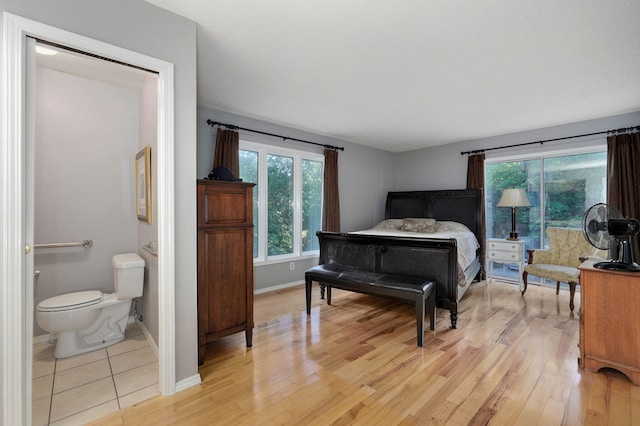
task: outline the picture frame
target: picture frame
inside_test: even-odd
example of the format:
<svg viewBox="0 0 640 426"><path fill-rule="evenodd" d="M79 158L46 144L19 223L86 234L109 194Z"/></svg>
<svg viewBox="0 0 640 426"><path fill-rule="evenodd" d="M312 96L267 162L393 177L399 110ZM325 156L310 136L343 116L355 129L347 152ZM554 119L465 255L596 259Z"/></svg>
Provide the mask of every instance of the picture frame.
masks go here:
<svg viewBox="0 0 640 426"><path fill-rule="evenodd" d="M151 206L151 178L150 171L151 149L148 145L136 154L135 164L136 186L136 213L139 220L144 221L148 223L152 223Z"/></svg>

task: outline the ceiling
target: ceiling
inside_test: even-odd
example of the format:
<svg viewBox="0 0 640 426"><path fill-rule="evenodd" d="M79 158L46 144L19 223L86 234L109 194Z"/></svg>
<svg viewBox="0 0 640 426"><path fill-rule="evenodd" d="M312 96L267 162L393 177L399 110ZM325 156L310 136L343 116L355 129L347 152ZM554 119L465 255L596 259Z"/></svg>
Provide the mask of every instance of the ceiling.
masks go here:
<svg viewBox="0 0 640 426"><path fill-rule="evenodd" d="M198 72L198 105L386 150L398 152L632 112L640 110L640 2L636 0L540 0L518 1L496 0L473 1L451 0L334 0L312 1L280 0L261 1L181 0L145 0L197 22Z"/></svg>
<svg viewBox="0 0 640 426"><path fill-rule="evenodd" d="M116 63L102 60L91 56L66 49L37 42L36 53L41 46L55 54L38 54L35 56L36 60L36 66L61 72L110 84L137 90L140 90L147 78L156 78L155 74L137 69L130 66L126 66Z"/></svg>

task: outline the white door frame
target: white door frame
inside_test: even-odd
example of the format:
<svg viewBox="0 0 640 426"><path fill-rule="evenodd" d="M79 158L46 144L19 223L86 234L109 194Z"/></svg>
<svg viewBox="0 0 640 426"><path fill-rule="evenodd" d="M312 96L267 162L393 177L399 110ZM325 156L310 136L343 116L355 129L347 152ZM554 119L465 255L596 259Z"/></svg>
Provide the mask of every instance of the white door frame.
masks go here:
<svg viewBox="0 0 640 426"><path fill-rule="evenodd" d="M33 242L28 239L27 224L25 219L27 188L26 177L31 171L27 169L26 146L27 113L26 82L26 52L27 36L46 40L83 51L145 68L158 73L157 100L158 123L157 162L159 332L159 388L162 395L170 395L176 392L175 363L175 308L174 147L174 71L171 63L69 32L5 12L3 16L3 70L2 133L0 143L0 206L3 211L0 232L3 241L0 247L0 275L2 312L1 323L1 362L2 424L31 424L31 380L33 340L32 332L33 302L27 295L33 293L33 277L27 277L27 263L32 262L33 250L27 253L26 246L33 247Z"/></svg>

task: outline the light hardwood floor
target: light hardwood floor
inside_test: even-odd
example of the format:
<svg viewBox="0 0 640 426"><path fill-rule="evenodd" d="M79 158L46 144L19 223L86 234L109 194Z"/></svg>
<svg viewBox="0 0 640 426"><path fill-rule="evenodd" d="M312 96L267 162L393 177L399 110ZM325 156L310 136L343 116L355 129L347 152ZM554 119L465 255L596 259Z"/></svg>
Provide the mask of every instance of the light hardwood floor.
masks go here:
<svg viewBox="0 0 640 426"><path fill-rule="evenodd" d="M335 290L332 307L320 300L315 285L312 314L308 317L305 312L303 286L256 297L253 348L245 348L243 332L214 342L200 371L203 383L169 397L157 397L97 421L94 425L324 425L333 424L428 425L435 424L468 425L640 425L640 389L619 373L612 371L593 373L577 368L579 315L570 315L568 290L556 296L553 288L530 286L523 298L516 286L495 281L487 287L484 282L473 284L459 306L458 329L451 329L448 311L438 310L436 334L426 333L424 349L416 346L414 311L412 306L384 299Z"/></svg>

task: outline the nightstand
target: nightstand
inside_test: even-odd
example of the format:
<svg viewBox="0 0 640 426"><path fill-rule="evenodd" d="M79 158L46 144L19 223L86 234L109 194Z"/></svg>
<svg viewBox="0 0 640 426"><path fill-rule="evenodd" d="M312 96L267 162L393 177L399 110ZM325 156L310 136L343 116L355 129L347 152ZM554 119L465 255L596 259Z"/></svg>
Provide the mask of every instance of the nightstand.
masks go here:
<svg viewBox="0 0 640 426"><path fill-rule="evenodd" d="M493 262L497 262L507 264L518 264L518 282L520 291L522 291L523 287L522 275L524 270L524 264L525 258L524 254L525 250L525 242L520 240L514 240L516 241L494 238L488 238L486 246L486 259L487 281L488 283L493 277Z"/></svg>

